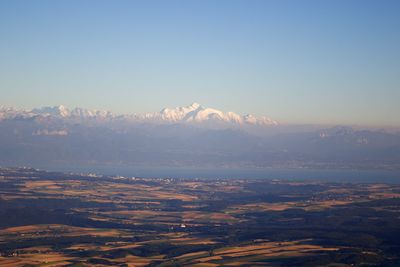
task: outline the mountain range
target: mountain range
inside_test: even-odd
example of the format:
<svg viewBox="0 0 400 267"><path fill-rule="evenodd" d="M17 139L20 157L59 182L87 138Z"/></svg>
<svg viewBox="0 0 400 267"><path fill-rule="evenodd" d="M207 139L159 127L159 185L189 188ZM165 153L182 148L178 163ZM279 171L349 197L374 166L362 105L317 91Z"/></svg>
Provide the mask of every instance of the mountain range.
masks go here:
<svg viewBox="0 0 400 267"><path fill-rule="evenodd" d="M204 107L195 103L186 107L166 108L159 112L139 114L116 115L107 111L89 110L81 108L69 109L63 106L47 107L28 110L12 108L0 108L0 166L67 166L84 165L119 166L182 167L211 168L219 167L228 168L322 168L393 169L400 170L400 132L375 129L363 129L346 126L324 127L313 125L285 125L268 118L237 114Z"/></svg>
<svg viewBox="0 0 400 267"><path fill-rule="evenodd" d="M70 109L62 105L58 106L37 108L29 110L25 109L8 108L0 107L0 120L27 119L60 119L78 122L83 122L88 120L101 122L118 121L134 123L177 123L206 124L209 126L236 126L245 125L268 126L279 125L276 121L264 116L258 117L249 114L242 116L232 112L225 112L212 108L206 108L196 102L186 107L165 108L158 112L138 114L133 114L115 115L109 111L90 110L82 108L78 108Z"/></svg>

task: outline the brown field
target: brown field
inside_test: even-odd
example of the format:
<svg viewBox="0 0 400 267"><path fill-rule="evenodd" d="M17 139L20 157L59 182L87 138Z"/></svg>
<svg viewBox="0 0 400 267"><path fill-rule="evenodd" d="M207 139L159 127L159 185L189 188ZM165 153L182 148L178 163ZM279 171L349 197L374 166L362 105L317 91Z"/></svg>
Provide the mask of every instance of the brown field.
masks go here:
<svg viewBox="0 0 400 267"><path fill-rule="evenodd" d="M17 266L21 266L30 264L31 265L40 265L45 264L45 266L62 266L69 263L72 258L71 257L67 257L59 253L51 252L47 252L44 254L29 254L29 253L21 255L12 258L6 257L8 258L0 257L0 266L10 267Z"/></svg>
<svg viewBox="0 0 400 267"><path fill-rule="evenodd" d="M326 251L335 251L339 249L334 247L325 247L307 244L303 244L303 243L311 240L297 240L299 241L285 242L265 242L233 247L226 247L214 250L210 253L209 251L202 251L184 254L174 259L178 260L182 265L202 264L208 264L212 265L222 261L226 264L229 260L229 265L236 266L239 261L240 265L253 263L249 261L249 257L255 257L259 259L265 259L277 257L295 257L302 256L317 252ZM234 259L241 259L239 260L230 261ZM195 265L198 266L202 265Z"/></svg>

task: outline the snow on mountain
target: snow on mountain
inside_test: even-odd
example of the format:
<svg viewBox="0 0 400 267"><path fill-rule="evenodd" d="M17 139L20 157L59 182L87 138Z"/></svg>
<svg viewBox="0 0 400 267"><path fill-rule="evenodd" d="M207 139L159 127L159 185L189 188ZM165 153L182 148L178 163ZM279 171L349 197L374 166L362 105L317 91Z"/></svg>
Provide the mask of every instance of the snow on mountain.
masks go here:
<svg viewBox="0 0 400 267"><path fill-rule="evenodd" d="M37 108L30 110L0 107L0 120L13 119L51 118L56 119L79 121L84 121L88 120L95 121L111 121L113 120L135 122L160 123L199 123L237 125L255 125L262 126L277 125L277 122L267 117L256 117L252 115L241 116L233 112L224 112L216 109L203 107L197 102L185 107L165 108L158 112L138 114L132 114L116 116L108 111L91 110L80 108L69 109L62 105L58 106Z"/></svg>
<svg viewBox="0 0 400 267"><path fill-rule="evenodd" d="M242 116L237 114L233 112L224 112L216 109L210 108L206 108L197 103L194 103L190 105L185 107L169 108L165 108L159 112L141 114L136 117L140 120L146 120L162 122L172 122L195 123L210 122L221 123L225 123L239 125L245 124L256 125L277 125L278 123L270 118L264 117L256 117L252 115L248 115Z"/></svg>
<svg viewBox="0 0 400 267"><path fill-rule="evenodd" d="M61 104L60 106L47 107L35 108L30 110L26 109L18 109L10 107L0 107L0 120L11 119L30 119L40 117L49 117L57 119L67 119L82 120L91 119L98 120L111 119L115 117L111 112L107 111L91 110L80 108L75 108L71 110Z"/></svg>
<svg viewBox="0 0 400 267"><path fill-rule="evenodd" d="M35 115L31 110L27 110L19 109L12 107L2 107L4 106L0 107L0 122L1 120L20 119L26 119L34 117Z"/></svg>
<svg viewBox="0 0 400 267"><path fill-rule="evenodd" d="M80 118L84 118L103 119L113 119L115 116L109 111L91 110L80 108L75 108L69 112L71 117Z"/></svg>
<svg viewBox="0 0 400 267"><path fill-rule="evenodd" d="M56 116L65 117L63 118L69 117L70 113L69 109L62 105L58 106L50 107L44 107L33 109L32 112L33 114L42 115Z"/></svg>

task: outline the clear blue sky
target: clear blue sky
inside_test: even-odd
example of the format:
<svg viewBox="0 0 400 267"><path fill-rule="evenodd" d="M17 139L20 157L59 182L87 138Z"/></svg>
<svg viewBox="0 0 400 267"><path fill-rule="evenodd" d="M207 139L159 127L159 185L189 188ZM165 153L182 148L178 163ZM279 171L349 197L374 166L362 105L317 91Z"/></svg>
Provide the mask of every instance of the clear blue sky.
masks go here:
<svg viewBox="0 0 400 267"><path fill-rule="evenodd" d="M80 106L90 108L107 109L118 113L156 111L165 106L181 106L195 102L227 111L267 115L280 121L292 123L310 123L378 125L400 126L400 1L335 0L327 1L244 0L210 1L203 0L177 1L106 1L92 0L38 1L0 0L0 105L23 107L64 104L71 107Z"/></svg>

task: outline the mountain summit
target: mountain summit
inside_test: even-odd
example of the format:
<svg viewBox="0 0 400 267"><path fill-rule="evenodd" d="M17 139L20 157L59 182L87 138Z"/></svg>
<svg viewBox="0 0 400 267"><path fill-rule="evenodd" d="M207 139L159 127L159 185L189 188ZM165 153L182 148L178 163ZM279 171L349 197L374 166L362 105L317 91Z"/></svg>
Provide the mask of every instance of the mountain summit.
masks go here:
<svg viewBox="0 0 400 267"><path fill-rule="evenodd" d="M265 126L274 125L279 124L275 121L267 117L258 117L251 115L246 115L242 116L237 114L233 112L225 112L212 108L205 107L195 102L190 105L185 107L167 108L162 109L160 112L152 113L147 113L140 115L138 115L138 119L143 120L143 119L156 121L161 122L172 122L176 123L180 122L187 123L208 123L229 124L240 125L245 124Z"/></svg>

